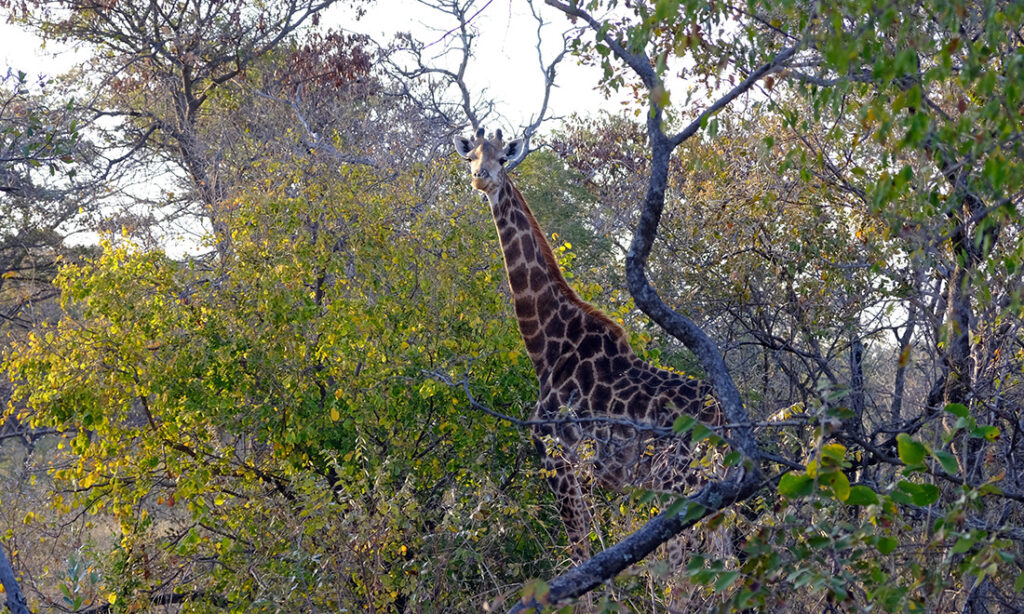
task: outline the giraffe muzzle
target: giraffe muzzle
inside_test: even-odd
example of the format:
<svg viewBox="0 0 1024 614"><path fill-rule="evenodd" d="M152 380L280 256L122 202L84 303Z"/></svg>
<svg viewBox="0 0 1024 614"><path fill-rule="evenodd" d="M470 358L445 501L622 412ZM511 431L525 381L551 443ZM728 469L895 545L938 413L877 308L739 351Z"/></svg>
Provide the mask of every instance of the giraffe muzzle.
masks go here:
<svg viewBox="0 0 1024 614"><path fill-rule="evenodd" d="M485 168L473 173L473 177L479 179L485 179L490 177L490 173Z"/></svg>

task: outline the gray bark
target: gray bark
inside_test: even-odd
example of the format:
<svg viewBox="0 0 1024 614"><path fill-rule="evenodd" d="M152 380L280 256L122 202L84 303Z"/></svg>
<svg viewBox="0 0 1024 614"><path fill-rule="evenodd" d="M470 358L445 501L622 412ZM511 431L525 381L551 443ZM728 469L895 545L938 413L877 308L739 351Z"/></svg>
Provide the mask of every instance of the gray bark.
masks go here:
<svg viewBox="0 0 1024 614"><path fill-rule="evenodd" d="M0 547L0 583L3 587L6 595L6 605L12 614L30 614L25 597L21 590L4 548L1 544Z"/></svg>

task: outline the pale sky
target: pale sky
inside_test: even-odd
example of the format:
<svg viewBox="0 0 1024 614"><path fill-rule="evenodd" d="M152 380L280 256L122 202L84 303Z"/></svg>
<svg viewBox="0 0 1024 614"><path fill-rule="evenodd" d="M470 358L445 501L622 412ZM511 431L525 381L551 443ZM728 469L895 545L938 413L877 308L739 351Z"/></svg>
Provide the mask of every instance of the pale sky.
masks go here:
<svg viewBox="0 0 1024 614"><path fill-rule="evenodd" d="M484 8L471 22L480 32L474 43L474 56L467 67L466 82L475 95L483 87L502 119L493 118L485 126L488 131L500 128L519 137L521 130L540 109L543 91L543 79L537 54L537 23L524 0L479 0L474 10ZM458 24L452 19L411 0L378 0L367 6L367 14L357 22L345 7L331 9L321 18L321 27L365 33L382 45L390 42L396 32L410 32L421 41L433 43ZM84 53L52 42L44 51L36 37L0 18L0 71L6 73L8 67L28 73L30 84L40 75L56 76L68 70L84 58ZM606 100L595 89L599 76L599 69L580 66L574 57L567 54L559 65L555 87L546 116L593 115L602 109L617 114L622 107L618 102ZM550 22L544 29L544 61L549 62L561 48L561 34L569 25L564 16L536 1L541 15ZM177 255L200 250L193 236L186 232L179 237L167 235L164 248ZM457 57L432 59L440 66L455 68ZM429 48L439 55L445 48L443 40ZM550 121L540 128L542 133L556 126L557 121ZM76 242L93 242L90 235L77 237Z"/></svg>
<svg viewBox="0 0 1024 614"><path fill-rule="evenodd" d="M474 9L483 9L471 22L480 32L474 43L476 53L467 68L466 82L475 93L484 87L489 98L496 102L496 111L506 120L502 125L488 125L488 130L498 127L517 132L539 111L543 92L543 81L536 49L537 23L525 2L517 0L480 0ZM368 34L382 44L390 41L396 32L410 32L421 41L432 42L457 25L453 19L418 3L407 0L379 0L368 5L365 17L356 21L345 5L330 9L320 21L323 26ZM0 20L0 70L5 71L9 67L34 75L41 74L52 76L69 69L81 55L52 43L43 51L38 40L17 26ZM616 114L621 108L620 102L605 100L594 88L599 77L597 68L579 66L575 57L567 54L560 64L547 116L590 115L604 109ZM560 34L570 25L562 15L537 0L538 12L549 22L544 29L544 60L548 63L560 50ZM439 65L455 68L456 56L435 59ZM430 51L440 53L444 50L444 40L430 47Z"/></svg>
<svg viewBox="0 0 1024 614"><path fill-rule="evenodd" d="M496 102L496 111L513 125L500 126L507 130L525 125L539 111L543 94L543 80L537 50L537 23L524 0L478 0L472 11L483 9L470 23L480 31L474 43L475 55L467 67L466 80L470 88L486 88L490 98ZM390 40L395 32L411 32L420 41L433 42L458 25L454 18L409 0L381 0L368 6L366 15L359 21L351 20L350 13L342 8L330 10L324 22L369 35L379 41ZM621 107L617 101L607 101L594 89L600 76L598 68L579 66L575 57L567 53L557 68L556 86L552 92L547 116L567 116L572 113L592 114L604 108L616 114ZM535 0L536 9L547 23L543 30L545 63L549 63L561 48L561 34L571 26L564 15L544 5L543 0ZM443 40L429 48L439 53L445 48ZM455 68L458 57L452 54L448 67ZM444 63L446 58L439 58L437 63Z"/></svg>

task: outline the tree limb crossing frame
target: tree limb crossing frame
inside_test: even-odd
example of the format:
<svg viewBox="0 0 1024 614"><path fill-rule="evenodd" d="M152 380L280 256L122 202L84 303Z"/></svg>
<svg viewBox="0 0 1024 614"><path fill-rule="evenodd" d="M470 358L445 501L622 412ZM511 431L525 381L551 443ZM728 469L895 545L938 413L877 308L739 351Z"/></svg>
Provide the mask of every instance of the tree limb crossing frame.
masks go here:
<svg viewBox="0 0 1024 614"><path fill-rule="evenodd" d="M784 69L803 45L799 42L782 50L755 70L743 81L713 103L682 131L672 136L666 135L662 128L663 110L656 92L664 87L649 58L643 51L634 53L602 27L599 21L575 3L567 4L558 0L545 0L546 4L570 17L582 19L611 50L638 75L650 94L650 111L647 122L652 158L652 169L638 224L626 258L626 273L629 290L637 305L644 313L696 354L715 390L728 421L738 425L750 424L749 417L717 346L692 320L670 308L647 279L646 266L664 209L669 160L674 149L697 132L706 118L724 108L766 76ZM705 517L753 495L771 481L763 479L760 469L761 454L751 427L739 426L733 433L734 446L745 456L742 470L733 472L724 480L710 482L678 509L667 509L628 537L567 572L547 582L549 589L542 604L533 596L516 604L509 613L540 611L544 605L579 597L608 581L655 550L658 546Z"/></svg>

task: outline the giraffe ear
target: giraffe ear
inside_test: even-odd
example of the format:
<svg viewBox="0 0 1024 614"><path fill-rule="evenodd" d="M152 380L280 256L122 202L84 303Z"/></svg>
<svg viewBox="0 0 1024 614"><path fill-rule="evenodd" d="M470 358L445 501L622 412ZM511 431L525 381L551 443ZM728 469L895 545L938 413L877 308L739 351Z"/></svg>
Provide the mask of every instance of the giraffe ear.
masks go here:
<svg viewBox="0 0 1024 614"><path fill-rule="evenodd" d="M512 141L505 145L502 158L502 162L506 162L510 160L515 160L523 155L524 140L521 138Z"/></svg>
<svg viewBox="0 0 1024 614"><path fill-rule="evenodd" d="M473 148L472 144L470 140L460 135L455 135L453 141L456 151L461 157L469 159L468 157Z"/></svg>

